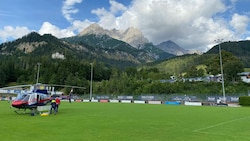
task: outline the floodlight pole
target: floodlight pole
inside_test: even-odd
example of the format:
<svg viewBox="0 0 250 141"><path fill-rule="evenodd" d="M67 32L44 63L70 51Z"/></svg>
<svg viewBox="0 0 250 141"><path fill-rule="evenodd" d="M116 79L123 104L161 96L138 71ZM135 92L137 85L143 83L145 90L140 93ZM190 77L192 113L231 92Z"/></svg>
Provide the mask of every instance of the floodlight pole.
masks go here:
<svg viewBox="0 0 250 141"><path fill-rule="evenodd" d="M89 100L93 99L92 98L92 86L93 72L93 63L90 63L91 67L91 75L90 88L90 95Z"/></svg>
<svg viewBox="0 0 250 141"><path fill-rule="evenodd" d="M219 43L219 48L220 62L221 73L222 85L223 100L223 102L226 102L225 90L224 81L223 64L222 63L221 46L221 42L222 44L223 39L218 39L214 41L217 43Z"/></svg>
<svg viewBox="0 0 250 141"><path fill-rule="evenodd" d="M39 72L41 63L37 63L38 67L37 75L36 84L38 84L39 80Z"/></svg>

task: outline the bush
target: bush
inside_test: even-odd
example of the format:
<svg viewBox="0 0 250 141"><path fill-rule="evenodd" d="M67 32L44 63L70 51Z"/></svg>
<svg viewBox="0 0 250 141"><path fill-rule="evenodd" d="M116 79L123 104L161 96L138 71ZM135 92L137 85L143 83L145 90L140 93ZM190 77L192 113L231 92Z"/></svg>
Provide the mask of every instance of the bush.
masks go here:
<svg viewBox="0 0 250 141"><path fill-rule="evenodd" d="M243 105L247 106L250 106L250 96L243 96L239 97L239 104L245 106Z"/></svg>

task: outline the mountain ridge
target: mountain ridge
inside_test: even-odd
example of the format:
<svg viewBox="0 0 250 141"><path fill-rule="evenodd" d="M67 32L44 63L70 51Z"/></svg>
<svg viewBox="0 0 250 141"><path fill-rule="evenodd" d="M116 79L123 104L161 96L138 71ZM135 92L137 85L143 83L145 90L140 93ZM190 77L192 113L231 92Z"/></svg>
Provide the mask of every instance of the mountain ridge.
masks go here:
<svg viewBox="0 0 250 141"><path fill-rule="evenodd" d="M115 39L120 40L126 42L132 46L138 49L139 48L145 44L145 43L149 43L148 39L147 39L143 36L142 32L135 28L131 27L130 27L125 30L119 30L115 29L109 30L103 28L99 25L95 23L93 24L92 24L86 28L81 32L77 35L80 36L92 34L101 35L105 35L105 34Z"/></svg>
<svg viewBox="0 0 250 141"><path fill-rule="evenodd" d="M82 32L81 32L76 36L91 35L89 34L102 35L107 35L115 39L123 41L138 49L142 49L145 48L146 44L152 44L143 34L140 30L133 27L130 27L124 30L110 29L112 30L105 29L96 23L94 23L85 28ZM194 50L186 50L181 47L172 41L170 40L169 40L153 46L166 52L167 53L173 54L178 56L186 54L191 54L196 53L200 54L198 51Z"/></svg>
<svg viewBox="0 0 250 141"><path fill-rule="evenodd" d="M169 58L175 55L168 54L162 51L155 48L147 49L148 50L137 49L131 46L127 43L113 38L107 35L95 35L93 34L81 36L75 36L68 38L59 39L55 37L50 34L41 35L35 32L30 33L14 41L0 44L0 54L5 55L26 56L24 55L39 56L45 56L50 57L54 54L57 53L64 56L66 59L69 58L81 59L90 60L94 60L102 62L110 66L115 66L123 68L129 66L135 66L143 63L152 62L156 60Z"/></svg>

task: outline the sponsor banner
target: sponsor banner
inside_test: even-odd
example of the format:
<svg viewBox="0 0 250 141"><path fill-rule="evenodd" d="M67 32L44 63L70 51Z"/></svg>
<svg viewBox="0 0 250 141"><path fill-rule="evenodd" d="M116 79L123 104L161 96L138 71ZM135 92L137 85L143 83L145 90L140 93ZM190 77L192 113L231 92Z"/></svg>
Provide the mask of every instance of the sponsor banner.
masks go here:
<svg viewBox="0 0 250 141"><path fill-rule="evenodd" d="M202 106L202 103L200 102L187 102L187 100L184 104L184 105L195 106Z"/></svg>
<svg viewBox="0 0 250 141"><path fill-rule="evenodd" d="M98 102L98 100L97 99L94 99L90 100L90 102Z"/></svg>
<svg viewBox="0 0 250 141"><path fill-rule="evenodd" d="M162 102L160 101L148 101L148 104L162 104Z"/></svg>
<svg viewBox="0 0 250 141"><path fill-rule="evenodd" d="M7 90L0 90L0 93L7 93Z"/></svg>
<svg viewBox="0 0 250 141"><path fill-rule="evenodd" d="M227 105L229 106L227 107L241 107L239 104L231 103Z"/></svg>
<svg viewBox="0 0 250 141"><path fill-rule="evenodd" d="M172 100L175 101L197 101L197 97L195 96L172 96Z"/></svg>
<svg viewBox="0 0 250 141"><path fill-rule="evenodd" d="M217 97L213 96L208 96L207 99L207 101L212 102L216 102L217 101Z"/></svg>
<svg viewBox="0 0 250 141"><path fill-rule="evenodd" d="M91 101L87 99L83 99L83 102L89 102Z"/></svg>
<svg viewBox="0 0 250 141"><path fill-rule="evenodd" d="M202 102L202 105L205 106L216 106L216 103L214 102Z"/></svg>
<svg viewBox="0 0 250 141"><path fill-rule="evenodd" d="M131 103L131 100L121 100L121 103Z"/></svg>
<svg viewBox="0 0 250 141"><path fill-rule="evenodd" d="M15 95L16 94L21 93L21 90L14 90Z"/></svg>
<svg viewBox="0 0 250 141"><path fill-rule="evenodd" d="M59 100L62 101L67 101L67 102L69 101L65 99L63 100Z"/></svg>
<svg viewBox="0 0 250 141"><path fill-rule="evenodd" d="M108 100L109 98L109 96L96 96L95 100L96 99L101 100L99 99L104 99Z"/></svg>
<svg viewBox="0 0 250 141"><path fill-rule="evenodd" d="M109 100L100 100L100 102L105 103L109 102L107 101Z"/></svg>
<svg viewBox="0 0 250 141"><path fill-rule="evenodd" d="M118 96L117 99L122 100L133 100L133 96Z"/></svg>
<svg viewBox="0 0 250 141"><path fill-rule="evenodd" d="M227 100L231 102L239 102L239 97L237 96L229 96L231 97L227 97Z"/></svg>
<svg viewBox="0 0 250 141"><path fill-rule="evenodd" d="M165 104L170 105L180 105L181 103L177 101L166 101Z"/></svg>
<svg viewBox="0 0 250 141"><path fill-rule="evenodd" d="M145 104L147 102L139 100L134 100L134 103L141 104Z"/></svg>
<svg viewBox="0 0 250 141"><path fill-rule="evenodd" d="M119 100L109 100L110 103L119 103Z"/></svg>
<svg viewBox="0 0 250 141"><path fill-rule="evenodd" d="M141 100L146 100L144 101L153 100L155 99L155 96L148 96L150 95L143 96L143 95L139 97Z"/></svg>
<svg viewBox="0 0 250 141"><path fill-rule="evenodd" d="M78 99L74 101L78 102L82 102L82 100Z"/></svg>
<svg viewBox="0 0 250 141"><path fill-rule="evenodd" d="M217 102L223 100L223 96L207 96L207 101L210 102ZM229 102L239 102L239 96L226 96L226 101Z"/></svg>

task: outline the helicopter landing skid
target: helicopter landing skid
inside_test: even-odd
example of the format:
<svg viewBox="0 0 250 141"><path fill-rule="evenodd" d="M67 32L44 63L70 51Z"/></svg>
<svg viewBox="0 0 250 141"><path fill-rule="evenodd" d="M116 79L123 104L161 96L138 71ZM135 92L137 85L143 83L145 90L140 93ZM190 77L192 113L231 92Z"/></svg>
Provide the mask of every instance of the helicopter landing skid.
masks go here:
<svg viewBox="0 0 250 141"><path fill-rule="evenodd" d="M26 109L22 109L24 110L21 109L13 111L17 114L24 114L26 113ZM23 113L21 113L21 112L22 112Z"/></svg>

